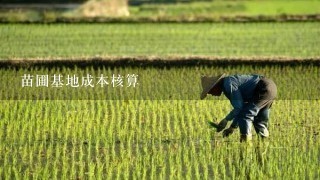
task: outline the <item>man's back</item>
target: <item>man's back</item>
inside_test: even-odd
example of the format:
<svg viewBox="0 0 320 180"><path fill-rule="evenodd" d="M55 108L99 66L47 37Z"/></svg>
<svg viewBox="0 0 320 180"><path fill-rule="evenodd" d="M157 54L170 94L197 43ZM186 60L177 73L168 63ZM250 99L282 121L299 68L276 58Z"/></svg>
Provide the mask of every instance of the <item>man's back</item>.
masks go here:
<svg viewBox="0 0 320 180"><path fill-rule="evenodd" d="M223 89L222 87L223 92L228 99L231 100L239 100L248 101L252 99L254 90L257 84L261 78L263 76L257 75L229 75L231 76L226 76L223 81ZM233 99L237 97L238 96L233 96L234 93L240 93L242 99Z"/></svg>

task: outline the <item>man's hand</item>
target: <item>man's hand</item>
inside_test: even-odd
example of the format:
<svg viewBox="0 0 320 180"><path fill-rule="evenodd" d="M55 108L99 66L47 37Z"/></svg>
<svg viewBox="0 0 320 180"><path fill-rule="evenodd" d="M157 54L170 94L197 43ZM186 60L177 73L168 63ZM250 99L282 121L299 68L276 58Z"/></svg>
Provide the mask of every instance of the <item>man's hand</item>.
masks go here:
<svg viewBox="0 0 320 180"><path fill-rule="evenodd" d="M217 132L221 132L224 128L225 130L225 128L227 125L228 121L225 119L224 119L220 121L217 127Z"/></svg>
<svg viewBox="0 0 320 180"><path fill-rule="evenodd" d="M233 135L233 133L235 129L236 128L230 127L226 129L223 131L223 137L227 137L231 135L232 133Z"/></svg>

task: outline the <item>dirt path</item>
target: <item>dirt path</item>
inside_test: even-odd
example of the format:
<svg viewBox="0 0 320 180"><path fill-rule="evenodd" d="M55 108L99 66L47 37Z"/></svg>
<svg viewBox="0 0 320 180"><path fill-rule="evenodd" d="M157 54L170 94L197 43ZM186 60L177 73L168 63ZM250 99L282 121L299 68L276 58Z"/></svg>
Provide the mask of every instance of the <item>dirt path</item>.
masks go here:
<svg viewBox="0 0 320 180"><path fill-rule="evenodd" d="M231 64L236 65L250 65L254 64L259 65L309 65L320 66L320 57L302 59L294 58L276 57L272 58L264 57L266 58L260 57L234 58L210 57L202 57L197 57L116 57L94 58L69 58L47 59L22 59L0 60L0 69L4 68L25 67L37 66L42 67L48 67L61 66L72 67L76 65L81 67L92 66L110 65L113 66L157 66L161 67L168 66L174 67L175 66L180 67L182 66L217 65Z"/></svg>

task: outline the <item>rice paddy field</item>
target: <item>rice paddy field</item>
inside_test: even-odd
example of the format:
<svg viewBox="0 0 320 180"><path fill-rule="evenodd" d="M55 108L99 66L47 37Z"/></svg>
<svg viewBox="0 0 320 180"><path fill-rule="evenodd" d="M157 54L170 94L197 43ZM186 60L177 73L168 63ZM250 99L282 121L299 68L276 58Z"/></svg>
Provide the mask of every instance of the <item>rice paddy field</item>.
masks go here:
<svg viewBox="0 0 320 180"><path fill-rule="evenodd" d="M12 24L0 25L0 59L12 61L13 66L1 63L0 72L0 179L259 179L320 179L320 134L319 65L318 61L304 63L304 59L319 57L320 23L295 23L199 24L76 24L34 25ZM200 80L201 75L215 75L223 72L230 74L242 73L249 74L261 74L273 79L278 87L278 96L271 109L270 122L270 139L261 142L255 133L252 143L240 143L238 130L227 139L206 124L208 120L219 121L233 108L225 97L209 97L205 100L200 100L201 85ZM272 58L281 57L302 59L300 63L260 64L223 63L192 65L159 66L152 64L143 64L114 66L101 63L82 66L76 63L72 66L51 65L25 66L15 64L15 59L36 59L48 61L55 59L82 59L88 57L129 56L158 57L177 56L187 57L193 55L201 55L213 57L262 57Z"/></svg>
<svg viewBox="0 0 320 180"><path fill-rule="evenodd" d="M113 56L190 56L194 55L224 57L279 57L277 56L308 58L311 57L320 57L320 52L318 46L320 43L320 23L212 23L201 23L181 24L177 23L161 24L143 23L141 24L63 24L41 25L5 24L0 24L0 59L27 58L54 59L59 57L64 58L98 57Z"/></svg>

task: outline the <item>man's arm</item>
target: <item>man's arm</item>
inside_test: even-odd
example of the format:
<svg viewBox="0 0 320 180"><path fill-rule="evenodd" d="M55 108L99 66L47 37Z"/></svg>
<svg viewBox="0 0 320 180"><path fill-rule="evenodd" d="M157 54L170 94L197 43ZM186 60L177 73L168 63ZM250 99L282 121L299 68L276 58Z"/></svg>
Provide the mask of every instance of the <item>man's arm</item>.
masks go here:
<svg viewBox="0 0 320 180"><path fill-rule="evenodd" d="M237 83L230 78L228 78L228 79L224 81L224 88L225 92L224 92L230 101L231 105L233 106L233 110L224 118L229 121L234 120L241 110L243 106L243 99ZM239 122L233 121L231 126L233 127L237 127Z"/></svg>
<svg viewBox="0 0 320 180"><path fill-rule="evenodd" d="M224 118L229 121L233 120L232 125L231 123L231 127L235 127L234 128L238 127L238 122L236 122L235 118L239 113L241 110L243 106L243 102L241 94L239 91L239 90L236 91L232 93L231 94L230 98L230 102L233 107L233 110Z"/></svg>
<svg viewBox="0 0 320 180"><path fill-rule="evenodd" d="M243 106L243 101L242 96L239 90L237 88L237 90L232 92L229 97L230 97L230 101L234 109L227 115L225 119L230 120L234 119L233 120L233 121L229 128L225 129L223 132L223 137L227 137L231 135L238 126L237 118L235 118L239 113L241 110Z"/></svg>

